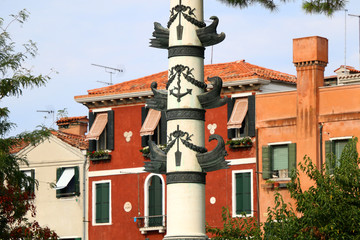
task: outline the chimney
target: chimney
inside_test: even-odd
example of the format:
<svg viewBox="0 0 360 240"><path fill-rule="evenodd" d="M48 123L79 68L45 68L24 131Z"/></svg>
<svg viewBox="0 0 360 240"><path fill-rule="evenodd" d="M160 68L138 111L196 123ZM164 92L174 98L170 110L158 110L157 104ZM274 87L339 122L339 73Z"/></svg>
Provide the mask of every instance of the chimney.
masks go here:
<svg viewBox="0 0 360 240"><path fill-rule="evenodd" d="M328 40L325 38L315 36L311 37L293 39L293 62L296 67L297 73L297 152L303 156L297 155L298 162L303 158L305 154L311 158L316 163L320 164L320 149L319 145L320 137L318 122L319 110L319 87L324 86L324 71L328 61Z"/></svg>
<svg viewBox="0 0 360 240"><path fill-rule="evenodd" d="M78 117L67 117L61 118L56 122L58 126L59 131L66 133L77 135L82 135L84 136L87 131L88 121L88 120L87 116L82 116Z"/></svg>

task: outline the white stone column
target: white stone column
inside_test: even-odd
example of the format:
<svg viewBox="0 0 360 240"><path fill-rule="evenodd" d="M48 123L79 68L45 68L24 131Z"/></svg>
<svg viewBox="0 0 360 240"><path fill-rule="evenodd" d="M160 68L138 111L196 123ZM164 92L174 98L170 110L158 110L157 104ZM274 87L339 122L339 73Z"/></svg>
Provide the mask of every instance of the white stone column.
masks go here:
<svg viewBox="0 0 360 240"><path fill-rule="evenodd" d="M170 149L167 154L167 233L164 239L208 239L205 232L205 174L199 164L196 155L204 150L204 128L205 112L202 108L197 96L202 93L206 87L204 83L204 49L197 35L196 30L203 26L203 0L171 0L170 11L170 17L168 25L169 31L169 72L167 114L168 118L167 127L167 133L174 145Z"/></svg>

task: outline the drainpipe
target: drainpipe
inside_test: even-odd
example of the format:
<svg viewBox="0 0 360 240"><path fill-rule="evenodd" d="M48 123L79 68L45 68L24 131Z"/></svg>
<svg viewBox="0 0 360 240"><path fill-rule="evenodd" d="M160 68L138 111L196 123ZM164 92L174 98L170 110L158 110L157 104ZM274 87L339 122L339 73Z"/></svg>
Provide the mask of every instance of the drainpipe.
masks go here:
<svg viewBox="0 0 360 240"><path fill-rule="evenodd" d="M86 150L83 151L85 158L84 156L83 173L83 239L86 240L86 236L87 228L86 223L87 225L86 214L86 171L87 161Z"/></svg>
<svg viewBox="0 0 360 240"><path fill-rule="evenodd" d="M319 126L320 132L320 168L322 173L323 161L323 149L322 147L323 143L322 145L323 139L322 141L323 135L323 123L320 123L320 128Z"/></svg>
<svg viewBox="0 0 360 240"><path fill-rule="evenodd" d="M256 142L256 179L257 197L257 222L259 228L260 226L260 208L259 197L260 193L259 186L259 151L258 134L258 129L255 130Z"/></svg>

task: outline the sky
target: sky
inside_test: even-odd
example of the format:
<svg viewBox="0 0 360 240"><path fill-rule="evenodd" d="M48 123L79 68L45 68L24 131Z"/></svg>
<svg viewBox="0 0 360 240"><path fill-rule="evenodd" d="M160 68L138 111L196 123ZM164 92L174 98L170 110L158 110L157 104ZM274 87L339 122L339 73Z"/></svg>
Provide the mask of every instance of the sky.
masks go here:
<svg viewBox="0 0 360 240"><path fill-rule="evenodd" d="M32 69L33 74L50 74L50 81L43 87L24 90L22 96L2 99L1 107L7 106L10 111L10 121L18 126L8 134L12 136L25 131L31 131L41 124L56 129L57 111L66 109L67 116L88 116L88 109L74 100L74 96L87 95L87 90L104 87L111 77L113 84L135 79L163 71L168 68L167 50L149 47L149 40L152 36L154 21L166 26L169 16L170 0L140 0L136 1L114 0L0 0L0 17L10 21L9 14L15 14L20 10L25 9L30 12L30 18L23 24L12 24L8 31L18 46L31 40L37 43L38 51L36 58L26 60L26 66ZM292 39L311 36L320 36L329 39L329 62L324 76L334 75L334 70L345 64L359 69L359 18L346 15L351 14L360 15L360 2L356 0L349 0L345 11L336 12L332 17L316 14L306 14L301 8L301 0L279 5L278 11L272 12L257 5L252 5L245 9L232 8L216 0L204 0L204 15L205 21L215 14L219 19L218 32L224 32L227 36L222 43L206 49L205 64L216 63L225 63L244 59L246 62L278 71L296 75L296 71L292 61ZM120 69L123 71L112 75L103 68L93 64ZM42 111L53 111L51 114Z"/></svg>

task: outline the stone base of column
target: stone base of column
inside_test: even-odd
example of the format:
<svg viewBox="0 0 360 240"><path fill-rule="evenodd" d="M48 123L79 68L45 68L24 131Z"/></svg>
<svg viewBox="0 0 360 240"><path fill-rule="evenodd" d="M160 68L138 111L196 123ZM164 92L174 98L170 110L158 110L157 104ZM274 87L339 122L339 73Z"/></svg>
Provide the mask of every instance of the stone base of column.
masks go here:
<svg viewBox="0 0 360 240"><path fill-rule="evenodd" d="M209 240L208 236L204 235L200 235L202 236L164 236L166 237L162 240Z"/></svg>

